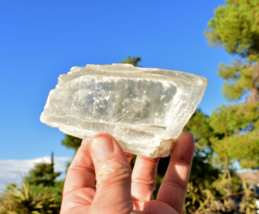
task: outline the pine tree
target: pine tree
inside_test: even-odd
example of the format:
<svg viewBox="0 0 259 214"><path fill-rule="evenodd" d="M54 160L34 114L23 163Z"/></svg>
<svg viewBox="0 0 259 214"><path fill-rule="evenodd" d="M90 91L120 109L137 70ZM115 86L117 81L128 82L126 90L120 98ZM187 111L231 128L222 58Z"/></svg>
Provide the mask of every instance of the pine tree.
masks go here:
<svg viewBox="0 0 259 214"><path fill-rule="evenodd" d="M211 116L211 125L215 131L224 135L224 139L216 138L212 139L213 147L221 160L226 159L240 161L241 166L251 168L259 165L259 160L258 156L259 152L259 104L259 14L259 0L250 0L246 1L240 0L227 0L225 5L221 6L215 10L215 17L208 22L209 30L205 31L205 34L212 46L223 46L227 52L236 56L236 59L228 65L224 65L221 63L218 69L218 75L226 81L223 87L223 95L230 101L240 101L236 104L227 106L222 106L213 112Z"/></svg>
<svg viewBox="0 0 259 214"><path fill-rule="evenodd" d="M210 117L209 124L214 134L209 137L209 143L214 155L213 161L215 165L222 169L218 179L212 183L217 193L212 194L208 191L207 198L196 212L200 212L225 213L234 213L237 208L234 201L234 197L240 189L240 183L237 178L233 175L232 164L237 161L240 163L241 167L252 168L258 166L259 162L259 121L259 57L259 0L226 0L226 4L218 7L215 11L215 15L208 24L209 29L204 32L210 45L216 47L224 47L227 52L237 57L227 65L221 63L218 68L218 75L225 80L222 91L227 100L237 102L232 105L222 106L213 111ZM253 200L244 200L247 202L242 204L242 210L248 212L253 206L251 204ZM251 196L245 193L247 198ZM244 188L247 186L243 183Z"/></svg>
<svg viewBox="0 0 259 214"><path fill-rule="evenodd" d="M46 186L53 186L54 184L55 179L62 173L58 172L55 172L54 169L54 155L52 152L51 157L51 163L39 163L34 166L34 168L29 171L29 174L26 178L25 176L25 180L29 182L30 186L31 185L37 186L41 184L42 185L45 187Z"/></svg>

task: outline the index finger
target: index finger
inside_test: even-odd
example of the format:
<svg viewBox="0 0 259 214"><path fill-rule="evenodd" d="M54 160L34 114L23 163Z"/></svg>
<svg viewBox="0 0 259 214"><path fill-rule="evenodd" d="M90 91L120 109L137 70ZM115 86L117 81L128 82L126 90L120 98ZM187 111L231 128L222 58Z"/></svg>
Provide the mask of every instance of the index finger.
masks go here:
<svg viewBox="0 0 259 214"><path fill-rule="evenodd" d="M64 187L64 194L74 190L87 187L91 188L95 188L96 181L95 178L95 172L93 162L90 153L89 148L89 144L87 140L82 140L81 146L79 148L71 164L68 169Z"/></svg>
<svg viewBox="0 0 259 214"><path fill-rule="evenodd" d="M161 201L166 203L172 207L180 213L182 213L183 208L185 200L187 189L190 173L192 160L194 152L194 140L191 134L187 132L183 132L177 140L174 148L172 152L168 168L162 183L159 190L157 200Z"/></svg>

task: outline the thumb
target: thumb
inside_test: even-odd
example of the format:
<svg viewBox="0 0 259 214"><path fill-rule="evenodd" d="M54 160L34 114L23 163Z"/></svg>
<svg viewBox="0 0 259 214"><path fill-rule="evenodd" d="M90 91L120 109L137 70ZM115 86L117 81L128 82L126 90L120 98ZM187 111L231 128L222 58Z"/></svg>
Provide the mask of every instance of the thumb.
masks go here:
<svg viewBox="0 0 259 214"><path fill-rule="evenodd" d="M93 161L95 167L96 179L96 194L90 210L94 213L97 214L97 213L128 214L132 211L133 207L130 191L131 187L131 169L126 156L122 149L116 140L111 136L107 134L98 134L93 137L90 141L90 149Z"/></svg>

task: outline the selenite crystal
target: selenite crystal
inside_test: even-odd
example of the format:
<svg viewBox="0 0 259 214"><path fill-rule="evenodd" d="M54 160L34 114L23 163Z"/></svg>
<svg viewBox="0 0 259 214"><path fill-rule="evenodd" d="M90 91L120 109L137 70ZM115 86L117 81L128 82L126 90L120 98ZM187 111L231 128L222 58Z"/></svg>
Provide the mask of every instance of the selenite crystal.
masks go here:
<svg viewBox="0 0 259 214"><path fill-rule="evenodd" d="M131 153L149 157L164 157L169 155L175 141L192 115L195 111L203 96L208 82L206 78L192 74L176 71L152 68L145 68L137 67L127 64L97 65L90 64L85 67L72 67L70 71L66 74L60 75L56 88L50 91L45 107L40 119L44 123L50 126L58 128L65 133L83 139L88 139L95 134L101 132L110 134L117 139L124 151Z"/></svg>

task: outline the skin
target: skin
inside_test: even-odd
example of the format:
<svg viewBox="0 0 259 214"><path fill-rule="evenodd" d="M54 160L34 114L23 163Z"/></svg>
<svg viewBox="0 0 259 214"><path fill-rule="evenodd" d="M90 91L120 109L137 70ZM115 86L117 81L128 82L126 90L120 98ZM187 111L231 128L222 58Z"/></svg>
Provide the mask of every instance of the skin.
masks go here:
<svg viewBox="0 0 259 214"><path fill-rule="evenodd" d="M88 214L131 214L135 213L154 214L177 214L182 213L186 195L191 166L194 150L194 143L193 136L187 132L183 132L177 140L173 150L168 168L158 193L157 200L152 200L152 194L155 188L157 168L159 158L150 158L138 156L132 173L129 163L133 154L124 153L118 143L112 136L102 133L93 136L89 141L83 140L79 149L68 170L63 193L63 198L61 210L61 214L79 214L83 213Z"/></svg>

